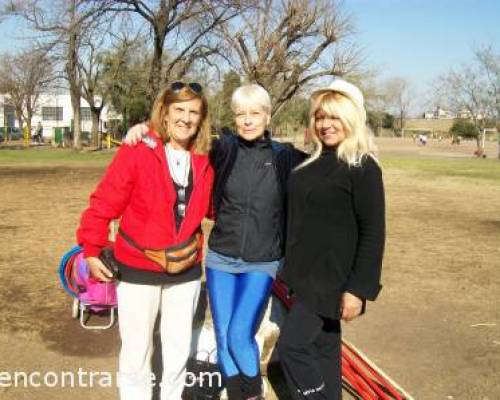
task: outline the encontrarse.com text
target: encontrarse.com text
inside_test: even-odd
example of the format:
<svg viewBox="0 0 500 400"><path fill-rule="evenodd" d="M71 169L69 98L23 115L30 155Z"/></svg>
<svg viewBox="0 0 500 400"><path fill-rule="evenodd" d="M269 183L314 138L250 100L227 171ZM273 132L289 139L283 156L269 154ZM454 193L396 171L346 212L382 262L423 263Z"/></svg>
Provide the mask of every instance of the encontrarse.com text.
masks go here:
<svg viewBox="0 0 500 400"><path fill-rule="evenodd" d="M119 386L120 380L120 373L89 371L80 368L76 371L32 371L28 372L24 371L0 371L0 388L12 387L17 388L39 388L43 387L48 388L98 387L107 388ZM189 387L197 385L210 386L221 386L222 382L221 374L217 372L201 372L197 374L190 372L186 372L185 381L185 385ZM151 372L151 385L153 386L157 384L155 375Z"/></svg>

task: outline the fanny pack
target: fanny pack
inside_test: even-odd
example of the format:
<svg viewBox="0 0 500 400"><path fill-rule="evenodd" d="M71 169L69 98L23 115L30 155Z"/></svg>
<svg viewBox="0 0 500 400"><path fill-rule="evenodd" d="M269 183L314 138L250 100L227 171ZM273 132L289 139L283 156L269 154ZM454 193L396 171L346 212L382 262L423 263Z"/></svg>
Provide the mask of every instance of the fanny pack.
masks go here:
<svg viewBox="0 0 500 400"><path fill-rule="evenodd" d="M142 252L145 256L145 257L159 265L165 272L172 274L180 273L194 266L202 246L200 242L201 232L197 232L187 240L180 244L162 249L147 249L140 246L122 230L119 228L119 233L128 244Z"/></svg>

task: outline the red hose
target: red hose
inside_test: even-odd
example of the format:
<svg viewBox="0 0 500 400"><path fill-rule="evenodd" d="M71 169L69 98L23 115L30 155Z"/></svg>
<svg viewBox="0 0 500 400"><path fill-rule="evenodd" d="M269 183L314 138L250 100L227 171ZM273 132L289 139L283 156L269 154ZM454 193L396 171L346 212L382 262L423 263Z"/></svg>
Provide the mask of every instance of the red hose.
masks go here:
<svg viewBox="0 0 500 400"><path fill-rule="evenodd" d="M347 361L345 361L343 357L342 360L342 375L343 379L349 383L349 385L356 394L360 395L364 392L362 387L358 382L355 377L355 371L348 365Z"/></svg>
<svg viewBox="0 0 500 400"><path fill-rule="evenodd" d="M352 358L350 358L346 351L342 351L342 356L346 361L353 369L356 373L358 378L363 380L363 382L371 388L379 397L376 397L376 399L385 400L391 400L384 391L382 391L379 385L372 377L368 376Z"/></svg>
<svg viewBox="0 0 500 400"><path fill-rule="evenodd" d="M371 374L375 378L376 382L372 381L375 388L375 385L379 391L381 385L390 393L394 400L403 400L403 398L397 390L377 371L365 360L347 343L343 342L343 347L349 351L352 356L364 366ZM365 375L356 362L352 363L357 366L361 374ZM347 353L344 349L343 355ZM383 395L385 396L388 394L383 392ZM389 399L391 398L385 397Z"/></svg>

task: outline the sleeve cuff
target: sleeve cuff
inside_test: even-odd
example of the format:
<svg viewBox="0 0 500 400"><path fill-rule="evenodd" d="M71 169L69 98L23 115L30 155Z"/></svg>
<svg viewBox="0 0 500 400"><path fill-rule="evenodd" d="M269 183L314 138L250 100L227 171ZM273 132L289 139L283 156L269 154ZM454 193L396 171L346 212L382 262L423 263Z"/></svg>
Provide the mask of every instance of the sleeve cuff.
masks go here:
<svg viewBox="0 0 500 400"><path fill-rule="evenodd" d="M345 289L345 291L350 293L364 300L375 301L379 293L382 288L382 285L378 284L372 287L363 287L363 285L357 285L351 282L349 282Z"/></svg>

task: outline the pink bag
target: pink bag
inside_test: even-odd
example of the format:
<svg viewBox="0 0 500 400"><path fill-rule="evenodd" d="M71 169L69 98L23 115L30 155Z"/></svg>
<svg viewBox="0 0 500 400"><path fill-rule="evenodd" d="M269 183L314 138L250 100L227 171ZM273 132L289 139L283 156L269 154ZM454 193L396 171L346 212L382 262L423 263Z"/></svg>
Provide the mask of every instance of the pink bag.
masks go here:
<svg viewBox="0 0 500 400"><path fill-rule="evenodd" d="M88 266L83 256L83 253L79 253L75 261L76 267L75 281L79 289L78 296L79 300L90 307L94 311L99 311L117 305L116 288L115 282L101 282L94 279L90 276Z"/></svg>
<svg viewBox="0 0 500 400"><path fill-rule="evenodd" d="M82 327L86 329L108 329L113 327L115 319L115 311L117 305L116 282L101 282L94 279L90 276L89 268L80 246L75 246L63 256L59 265L58 273L64 290L73 298L72 315L74 319L79 319ZM99 313L109 311L109 322L106 324L95 324L89 325L88 322L91 313Z"/></svg>

